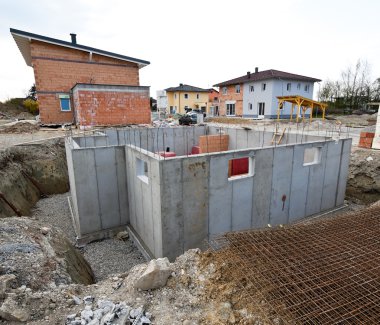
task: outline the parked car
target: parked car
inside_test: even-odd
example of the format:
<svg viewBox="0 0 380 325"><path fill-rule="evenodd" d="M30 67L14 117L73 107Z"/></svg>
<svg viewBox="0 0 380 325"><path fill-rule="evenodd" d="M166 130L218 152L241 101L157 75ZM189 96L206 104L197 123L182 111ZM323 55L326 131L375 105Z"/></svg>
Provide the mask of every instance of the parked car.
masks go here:
<svg viewBox="0 0 380 325"><path fill-rule="evenodd" d="M188 113L179 118L179 124L181 125L185 125L196 124L197 122L197 114L195 113L189 112L191 113Z"/></svg>

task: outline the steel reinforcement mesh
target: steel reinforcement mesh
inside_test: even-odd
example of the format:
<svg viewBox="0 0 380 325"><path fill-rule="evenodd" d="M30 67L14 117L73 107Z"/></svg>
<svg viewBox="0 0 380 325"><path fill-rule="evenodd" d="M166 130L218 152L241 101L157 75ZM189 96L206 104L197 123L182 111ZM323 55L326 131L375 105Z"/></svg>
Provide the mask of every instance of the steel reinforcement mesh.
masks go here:
<svg viewBox="0 0 380 325"><path fill-rule="evenodd" d="M212 238L209 243L216 260L227 266L228 277L241 289L242 294L241 299L247 307L251 307L257 311L264 323L273 324L380 324L380 205L356 212L280 228L229 233Z"/></svg>

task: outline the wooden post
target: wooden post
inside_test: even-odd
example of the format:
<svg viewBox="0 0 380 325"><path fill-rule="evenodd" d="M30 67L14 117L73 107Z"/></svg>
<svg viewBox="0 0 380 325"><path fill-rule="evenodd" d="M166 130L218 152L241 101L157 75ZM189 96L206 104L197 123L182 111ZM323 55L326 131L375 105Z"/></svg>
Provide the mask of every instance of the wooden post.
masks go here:
<svg viewBox="0 0 380 325"><path fill-rule="evenodd" d="M292 103L291 110L290 122L291 120L292 122L294 107L294 103Z"/></svg>
<svg viewBox="0 0 380 325"><path fill-rule="evenodd" d="M311 105L311 106L310 110L311 108L310 117L310 122L312 122L313 106L313 102Z"/></svg>
<svg viewBox="0 0 380 325"><path fill-rule="evenodd" d="M280 117L279 119L280 115L280 109L281 101L280 99L278 103L277 116L277 122L279 122L279 121Z"/></svg>

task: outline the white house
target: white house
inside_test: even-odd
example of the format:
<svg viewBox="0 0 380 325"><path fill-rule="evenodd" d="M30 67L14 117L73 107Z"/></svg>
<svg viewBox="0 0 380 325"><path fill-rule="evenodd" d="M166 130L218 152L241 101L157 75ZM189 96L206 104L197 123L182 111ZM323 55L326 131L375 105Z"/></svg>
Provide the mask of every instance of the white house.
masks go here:
<svg viewBox="0 0 380 325"><path fill-rule="evenodd" d="M271 69L259 72L257 67L254 73L247 72L244 76L220 83L214 86L222 87L222 94L220 97L220 103L223 108L223 99L227 104L231 102L231 94L227 94L230 89L238 89L232 99L237 102L239 101L238 95L242 102L242 108L240 113L236 112L236 116L241 116L249 118L273 118L277 117L278 101L276 96L300 96L312 99L313 97L314 83L322 81L319 79ZM289 118L291 110L291 103L285 103L281 112L281 118ZM229 115L227 110L226 115Z"/></svg>
<svg viewBox="0 0 380 325"><path fill-rule="evenodd" d="M166 112L166 111L168 104L168 100L167 95L165 90L159 90L155 93L157 93L157 108L159 112Z"/></svg>

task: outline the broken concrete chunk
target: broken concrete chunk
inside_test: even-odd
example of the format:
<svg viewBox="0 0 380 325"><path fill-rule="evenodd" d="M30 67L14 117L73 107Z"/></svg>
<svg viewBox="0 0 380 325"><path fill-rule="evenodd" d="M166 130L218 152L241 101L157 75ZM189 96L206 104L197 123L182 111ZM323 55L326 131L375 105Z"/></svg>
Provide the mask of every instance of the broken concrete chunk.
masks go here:
<svg viewBox="0 0 380 325"><path fill-rule="evenodd" d="M0 277L0 297L2 300L5 296L5 293L8 288L9 288L10 284L16 277L14 274L6 274L1 276Z"/></svg>
<svg viewBox="0 0 380 325"><path fill-rule="evenodd" d="M129 235L127 231L119 231L121 232L117 233L116 238L120 240L127 240L129 237Z"/></svg>
<svg viewBox="0 0 380 325"><path fill-rule="evenodd" d="M151 260L143 273L137 280L134 286L136 289L147 290L159 288L165 286L170 275L172 271L170 268L170 263L167 257L163 258L159 258L155 260Z"/></svg>
<svg viewBox="0 0 380 325"><path fill-rule="evenodd" d="M8 321L25 322L29 319L29 315L28 312L23 309L19 306L17 304L13 299L9 298L7 298L2 305L0 309L0 318L4 318L3 319Z"/></svg>

